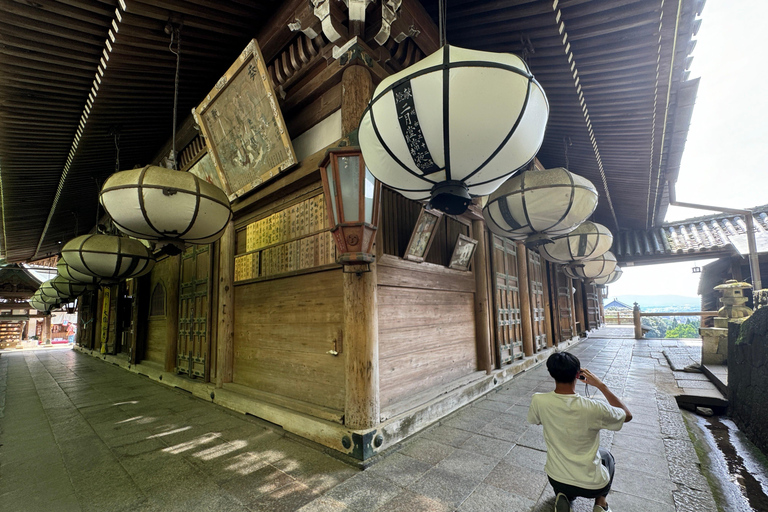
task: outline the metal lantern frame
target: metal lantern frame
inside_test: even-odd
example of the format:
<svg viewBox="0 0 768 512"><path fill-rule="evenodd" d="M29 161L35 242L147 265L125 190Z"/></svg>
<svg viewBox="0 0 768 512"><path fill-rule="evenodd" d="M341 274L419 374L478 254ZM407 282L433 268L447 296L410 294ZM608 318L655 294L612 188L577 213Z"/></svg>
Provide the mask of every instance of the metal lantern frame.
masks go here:
<svg viewBox="0 0 768 512"><path fill-rule="evenodd" d="M59 276L66 280L83 284L97 286L100 282L100 278L80 272L68 265L63 258L60 258L57 264L57 271Z"/></svg>
<svg viewBox="0 0 768 512"><path fill-rule="evenodd" d="M537 248L543 258L551 262L561 264L569 264L579 261L597 258L609 250L613 242L613 236L609 229L601 224L590 221L585 221L574 230L567 234L554 238L550 244L542 244Z"/></svg>
<svg viewBox="0 0 768 512"><path fill-rule="evenodd" d="M100 201L115 225L122 233L138 238L173 243L207 244L219 240L232 217L230 202L225 192L191 173L179 171L157 166L146 166L142 168L118 172L110 176L105 183L100 194ZM227 210L227 217L222 216L216 224L214 232L196 233L200 228L199 223L205 214L205 200L209 205L217 205ZM179 209L168 211L167 205L161 204L167 197L178 196L192 196L194 200L194 209L189 212L183 212ZM159 225L160 221L169 222L159 216L166 215L180 224L180 228L169 231L163 230ZM134 215L128 216L125 212L134 212L137 207L142 217Z"/></svg>
<svg viewBox="0 0 768 512"><path fill-rule="evenodd" d="M565 235L573 231L595 212L598 201L598 191L591 181L564 168L559 167L545 170L529 170L512 177L488 197L483 206L483 216L490 230L500 236L524 242L529 248L534 249L543 244L549 243L557 237ZM557 191L566 188L570 189L567 204L563 204L562 211L557 218L541 220L540 212L552 213L551 203L544 207L544 203L538 196L535 201L532 192L539 191ZM584 191L583 199L589 199L588 208L575 216L574 205L576 198L576 190ZM521 215L515 216L510 206L510 198L520 202ZM564 179L547 184L543 177L557 177L562 174ZM529 185L525 181L530 176Z"/></svg>
<svg viewBox="0 0 768 512"><path fill-rule="evenodd" d="M115 283L128 278L137 277L150 271L154 265L154 260L149 250L139 240L113 235L90 234L81 236L69 241L62 249L61 256L69 266L80 272L100 278L106 284ZM90 259L100 255L109 256L115 259L111 272L100 273L94 266L94 262ZM115 250L108 250L86 247L89 240L94 240L94 237L110 237L116 244ZM123 264L126 259L130 260L127 266L123 268Z"/></svg>
<svg viewBox="0 0 768 512"><path fill-rule="evenodd" d="M337 261L344 265L368 264L376 260L372 250L379 221L380 209L381 184L366 167L361 149L355 145L328 149L320 167L328 217L333 227L331 231L340 254ZM349 182L340 174L339 158L358 157L359 166L358 171L357 212L344 211L344 184ZM366 222L366 203L365 190L367 173L374 179L373 202L370 222Z"/></svg>

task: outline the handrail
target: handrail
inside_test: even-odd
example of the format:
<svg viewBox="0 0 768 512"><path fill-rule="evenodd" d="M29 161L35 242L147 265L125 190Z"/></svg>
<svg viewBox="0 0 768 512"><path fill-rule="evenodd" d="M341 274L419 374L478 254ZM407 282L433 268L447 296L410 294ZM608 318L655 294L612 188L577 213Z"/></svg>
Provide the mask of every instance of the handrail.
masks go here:
<svg viewBox="0 0 768 512"><path fill-rule="evenodd" d="M643 339L643 333L641 321L641 317L658 317L681 316L692 316L709 317L718 315L717 311L680 312L641 312L638 303L635 303L633 310L633 319L634 323L635 339Z"/></svg>

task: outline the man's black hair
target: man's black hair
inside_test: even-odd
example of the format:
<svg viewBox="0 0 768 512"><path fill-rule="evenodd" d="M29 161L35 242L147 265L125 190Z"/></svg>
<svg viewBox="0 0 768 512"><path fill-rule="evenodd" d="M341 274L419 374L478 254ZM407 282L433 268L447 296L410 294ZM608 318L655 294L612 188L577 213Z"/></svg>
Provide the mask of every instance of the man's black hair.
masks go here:
<svg viewBox="0 0 768 512"><path fill-rule="evenodd" d="M556 382L565 383L571 383L576 379L581 369L579 358L568 352L555 352L547 360L546 365L549 372Z"/></svg>

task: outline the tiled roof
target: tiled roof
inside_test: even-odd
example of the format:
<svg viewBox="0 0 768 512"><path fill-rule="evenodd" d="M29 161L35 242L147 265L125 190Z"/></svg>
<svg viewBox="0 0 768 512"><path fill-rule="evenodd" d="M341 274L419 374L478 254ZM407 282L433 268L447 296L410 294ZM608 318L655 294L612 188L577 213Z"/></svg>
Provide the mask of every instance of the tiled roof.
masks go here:
<svg viewBox="0 0 768 512"><path fill-rule="evenodd" d="M735 252L728 237L746 234L746 225L743 215L715 214L667 224L648 230L636 230L622 231L614 240L613 252L620 262L651 257L662 257ZM768 233L768 204L752 209L756 233Z"/></svg>

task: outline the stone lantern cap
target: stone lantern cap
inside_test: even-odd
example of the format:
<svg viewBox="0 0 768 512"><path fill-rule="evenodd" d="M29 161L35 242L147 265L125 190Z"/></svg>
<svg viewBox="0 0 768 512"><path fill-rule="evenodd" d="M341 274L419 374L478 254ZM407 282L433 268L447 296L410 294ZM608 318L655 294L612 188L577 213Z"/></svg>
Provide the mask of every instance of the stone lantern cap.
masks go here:
<svg viewBox="0 0 768 512"><path fill-rule="evenodd" d="M718 285L713 289L722 292L722 296L720 300L723 305L718 312L718 316L731 319L748 317L752 314L752 310L745 305L749 298L744 295L742 290L752 288L751 284L734 280L727 280L724 284Z"/></svg>
<svg viewBox="0 0 768 512"><path fill-rule="evenodd" d="M739 282L735 280L728 280L724 283L714 287L714 289L722 292L724 297L737 296L742 295L742 290L745 289L752 288L751 284L744 282Z"/></svg>

